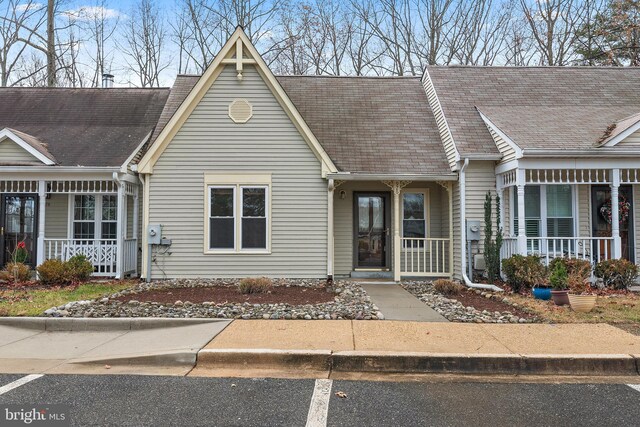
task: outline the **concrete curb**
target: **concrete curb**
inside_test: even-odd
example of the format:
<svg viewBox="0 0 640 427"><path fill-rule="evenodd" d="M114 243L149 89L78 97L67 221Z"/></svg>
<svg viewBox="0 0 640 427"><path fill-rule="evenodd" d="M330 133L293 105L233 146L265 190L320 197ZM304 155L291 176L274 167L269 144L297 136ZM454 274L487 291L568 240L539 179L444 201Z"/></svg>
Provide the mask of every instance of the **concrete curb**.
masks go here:
<svg viewBox="0 0 640 427"><path fill-rule="evenodd" d="M114 357L96 358L86 358L72 359L66 363L84 365L101 365L124 366L173 366L194 366L196 362L197 353L192 351L177 350L154 354L127 355Z"/></svg>
<svg viewBox="0 0 640 427"><path fill-rule="evenodd" d="M207 369L247 369L288 371L303 369L334 372L367 373L442 374L507 375L613 376L636 376L640 374L640 356L624 354L576 354L572 355L500 354L395 353L385 352L359 351L301 350L233 349L203 349L198 354L196 367Z"/></svg>
<svg viewBox="0 0 640 427"><path fill-rule="evenodd" d="M113 331L140 330L186 326L209 323L228 322L228 319L190 318L182 318L178 319L170 318L59 318L37 317L0 317L0 326L7 326L25 329L44 331Z"/></svg>
<svg viewBox="0 0 640 427"><path fill-rule="evenodd" d="M202 349L197 356L196 367L203 367L213 369L226 369L230 368L239 369L272 369L330 371L331 365L331 350L282 350L260 349L237 350L231 349Z"/></svg>

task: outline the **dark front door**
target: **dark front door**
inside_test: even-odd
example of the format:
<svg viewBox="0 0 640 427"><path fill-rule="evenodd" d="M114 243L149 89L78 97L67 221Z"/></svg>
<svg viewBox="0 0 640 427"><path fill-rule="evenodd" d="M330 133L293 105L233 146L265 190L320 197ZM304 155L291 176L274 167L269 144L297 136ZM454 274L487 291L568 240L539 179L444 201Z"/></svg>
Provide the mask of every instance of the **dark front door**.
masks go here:
<svg viewBox="0 0 640 427"><path fill-rule="evenodd" d="M358 268L384 269L388 267L388 249L389 233L388 225L389 221L388 202L389 197L388 193L355 193L354 198L354 211L355 267Z"/></svg>
<svg viewBox="0 0 640 427"><path fill-rule="evenodd" d="M634 250L634 241L633 226L634 222L633 213L632 186L619 186L620 218L620 231L622 251L622 258L633 261L635 257ZM611 237L611 221L609 216L611 199L611 191L609 186L592 186L592 225L593 237ZM600 241L600 252L604 258L605 250L604 245L607 245L606 252L609 258L611 257L611 244ZM622 208L628 206L626 215L623 215Z"/></svg>
<svg viewBox="0 0 640 427"><path fill-rule="evenodd" d="M24 242L27 252L27 256L26 263L34 267L36 256L36 237L37 200L35 195L3 195L0 204L0 265L4 266L6 263L11 261L11 256L20 242Z"/></svg>

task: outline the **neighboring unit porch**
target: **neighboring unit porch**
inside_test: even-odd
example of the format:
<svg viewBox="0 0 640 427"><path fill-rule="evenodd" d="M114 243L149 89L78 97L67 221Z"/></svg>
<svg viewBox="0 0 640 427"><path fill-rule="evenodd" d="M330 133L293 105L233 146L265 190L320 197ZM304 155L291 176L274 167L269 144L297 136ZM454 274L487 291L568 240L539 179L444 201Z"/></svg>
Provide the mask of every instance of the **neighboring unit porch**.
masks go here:
<svg viewBox="0 0 640 427"><path fill-rule="evenodd" d="M75 255L84 255L94 265L94 276L122 278L127 275L138 275L139 188L137 180L133 175L107 172L96 174L90 178L69 174L61 180L50 173L34 178L13 179L17 175L0 171L0 264L4 265L18 242L24 241L29 253L28 264L35 268L47 259L67 260Z"/></svg>
<svg viewBox="0 0 640 427"><path fill-rule="evenodd" d="M452 190L455 176L440 180L427 180L407 177L403 179L366 178L337 173L335 178L329 177L329 259L328 276L381 277L398 281L402 278L415 277L453 277L453 217Z"/></svg>
<svg viewBox="0 0 640 427"><path fill-rule="evenodd" d="M545 263L556 257L569 257L587 259L594 265L602 260L623 258L635 262L638 232L635 216L639 198L640 170L628 168L591 168L598 163L585 161L585 167L544 169L539 167L528 167L524 162L517 168L506 170L504 166L497 167L497 189L502 201L502 221L505 237L502 252L503 259L515 254L533 254L541 256Z"/></svg>

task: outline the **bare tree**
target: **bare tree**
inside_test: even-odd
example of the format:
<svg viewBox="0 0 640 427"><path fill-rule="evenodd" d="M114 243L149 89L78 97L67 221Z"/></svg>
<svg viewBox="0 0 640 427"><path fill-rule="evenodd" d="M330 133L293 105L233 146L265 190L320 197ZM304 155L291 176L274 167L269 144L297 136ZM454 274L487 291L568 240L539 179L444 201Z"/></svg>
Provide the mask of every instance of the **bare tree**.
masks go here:
<svg viewBox="0 0 640 427"><path fill-rule="evenodd" d="M123 41L120 45L130 72L136 75L141 87L155 87L160 86L160 73L169 66L170 62L164 59L164 52L167 33L162 17L156 3L151 0L139 0L128 21L123 34Z"/></svg>
<svg viewBox="0 0 640 427"><path fill-rule="evenodd" d="M24 74L24 55L33 39L37 37L40 27L44 24L46 17L44 13L44 8L41 4L30 1L25 3L13 0L6 2L0 2L3 13L0 24L0 86L6 86L17 82L11 82L12 73L18 68L21 68L21 80L30 77Z"/></svg>
<svg viewBox="0 0 640 427"><path fill-rule="evenodd" d="M579 0L520 0L520 6L525 19L528 25L540 56L540 63L546 65L566 65L570 61L576 35L576 30L581 24L584 18L584 4Z"/></svg>

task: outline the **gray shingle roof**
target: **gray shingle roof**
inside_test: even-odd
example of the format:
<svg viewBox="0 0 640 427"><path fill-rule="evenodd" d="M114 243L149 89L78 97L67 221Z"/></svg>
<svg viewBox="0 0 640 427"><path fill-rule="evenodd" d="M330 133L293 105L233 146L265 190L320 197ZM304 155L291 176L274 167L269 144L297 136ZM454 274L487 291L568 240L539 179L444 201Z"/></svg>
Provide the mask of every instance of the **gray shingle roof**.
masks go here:
<svg viewBox="0 0 640 427"><path fill-rule="evenodd" d="M447 162L434 117L419 78L330 77L326 76L278 76L277 79L307 124L327 153L341 171L359 173L444 175L452 173ZM197 81L199 76L178 76L154 134L155 139Z"/></svg>
<svg viewBox="0 0 640 427"><path fill-rule="evenodd" d="M481 112L523 149L585 149L594 147L613 123L640 111L640 68L568 67L495 67L429 66L428 72L433 82L460 154L497 153L496 148L477 110Z"/></svg>
<svg viewBox="0 0 640 427"><path fill-rule="evenodd" d="M0 95L0 129L10 128L27 135L45 148L60 166L119 166L130 156L143 140L146 135L154 129L169 93L169 89L124 89L118 88L104 89L32 88L1 88Z"/></svg>

